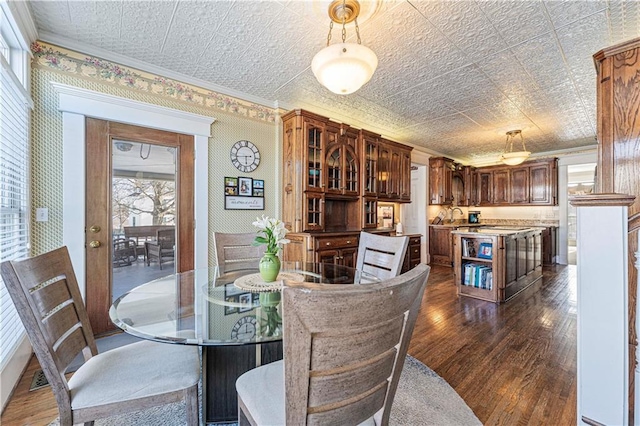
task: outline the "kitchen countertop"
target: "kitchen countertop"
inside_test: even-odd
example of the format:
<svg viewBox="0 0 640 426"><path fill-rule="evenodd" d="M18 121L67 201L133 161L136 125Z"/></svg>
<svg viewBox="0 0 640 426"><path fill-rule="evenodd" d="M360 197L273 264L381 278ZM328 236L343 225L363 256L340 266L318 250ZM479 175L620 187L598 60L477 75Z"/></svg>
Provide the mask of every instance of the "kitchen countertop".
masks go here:
<svg viewBox="0 0 640 426"><path fill-rule="evenodd" d="M452 234L466 234L476 236L479 234L494 236L514 235L515 234L534 231L541 231L544 227L513 227L503 226L505 227L495 226L469 227L460 226L456 229L451 231Z"/></svg>

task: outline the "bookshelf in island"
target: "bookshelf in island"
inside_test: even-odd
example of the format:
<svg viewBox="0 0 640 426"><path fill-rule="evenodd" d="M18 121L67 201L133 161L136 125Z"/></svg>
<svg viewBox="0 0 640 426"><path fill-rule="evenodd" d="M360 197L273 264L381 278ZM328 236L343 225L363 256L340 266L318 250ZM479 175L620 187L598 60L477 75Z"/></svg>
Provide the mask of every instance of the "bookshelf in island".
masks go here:
<svg viewBox="0 0 640 426"><path fill-rule="evenodd" d="M504 302L508 300L542 277L542 228L488 228L460 228L452 232L454 244L454 275L458 295L476 298L497 303Z"/></svg>

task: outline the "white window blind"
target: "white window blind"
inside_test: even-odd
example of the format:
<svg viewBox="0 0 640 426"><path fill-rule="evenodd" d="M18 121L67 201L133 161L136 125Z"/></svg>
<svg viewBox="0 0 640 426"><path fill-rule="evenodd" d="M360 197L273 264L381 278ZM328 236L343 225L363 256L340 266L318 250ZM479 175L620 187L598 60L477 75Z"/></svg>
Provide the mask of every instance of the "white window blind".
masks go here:
<svg viewBox="0 0 640 426"><path fill-rule="evenodd" d="M28 139L29 113L29 99L27 93L14 74L4 56L0 55L0 209L0 262L29 257L29 216L28 211L29 159ZM0 277L0 365L2 365L23 336L24 329L3 282Z"/></svg>

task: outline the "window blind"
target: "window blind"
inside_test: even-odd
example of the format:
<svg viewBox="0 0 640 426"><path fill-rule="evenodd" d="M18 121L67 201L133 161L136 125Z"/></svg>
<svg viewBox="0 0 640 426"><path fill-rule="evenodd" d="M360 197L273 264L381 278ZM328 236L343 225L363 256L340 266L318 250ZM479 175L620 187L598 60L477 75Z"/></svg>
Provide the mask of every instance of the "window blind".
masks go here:
<svg viewBox="0 0 640 426"><path fill-rule="evenodd" d="M0 262L29 257L29 216L28 212L29 156L28 142L29 110L30 99L14 74L4 56L0 54L0 216ZM10 356L24 334L24 329L4 284L0 277L0 366Z"/></svg>

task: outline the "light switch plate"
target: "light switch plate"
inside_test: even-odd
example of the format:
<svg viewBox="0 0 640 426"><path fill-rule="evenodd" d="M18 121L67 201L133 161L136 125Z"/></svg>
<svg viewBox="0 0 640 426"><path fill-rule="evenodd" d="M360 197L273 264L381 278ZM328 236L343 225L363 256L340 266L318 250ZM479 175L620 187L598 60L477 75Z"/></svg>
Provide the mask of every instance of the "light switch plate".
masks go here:
<svg viewBox="0 0 640 426"><path fill-rule="evenodd" d="M36 222L48 222L48 208L36 208Z"/></svg>

